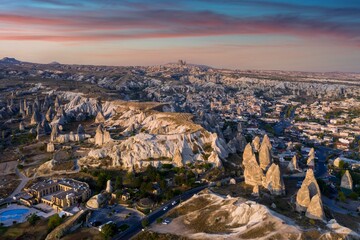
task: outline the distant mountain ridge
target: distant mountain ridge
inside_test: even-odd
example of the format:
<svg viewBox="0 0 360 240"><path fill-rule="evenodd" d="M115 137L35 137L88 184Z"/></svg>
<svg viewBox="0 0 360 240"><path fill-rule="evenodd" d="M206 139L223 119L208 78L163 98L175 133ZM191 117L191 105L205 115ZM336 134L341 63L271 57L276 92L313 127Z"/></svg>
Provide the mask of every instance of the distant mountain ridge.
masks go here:
<svg viewBox="0 0 360 240"><path fill-rule="evenodd" d="M4 58L0 60L0 64L18 64L22 63L22 62L14 58L6 57L4 57Z"/></svg>

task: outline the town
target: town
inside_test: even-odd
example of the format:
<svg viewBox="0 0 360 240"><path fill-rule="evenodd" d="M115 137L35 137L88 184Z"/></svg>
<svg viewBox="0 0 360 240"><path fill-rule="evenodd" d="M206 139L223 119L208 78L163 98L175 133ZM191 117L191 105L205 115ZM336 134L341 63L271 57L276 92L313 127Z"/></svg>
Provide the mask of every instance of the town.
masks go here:
<svg viewBox="0 0 360 240"><path fill-rule="evenodd" d="M360 102L356 97L360 90L356 82L331 76L302 73L288 73L289 80L275 80L276 72L245 72L224 70L188 64L184 61L156 67L107 67L75 66L83 74L72 73L73 65L36 65L7 58L0 61L1 75L1 107L0 111L1 129L1 204L0 215L2 238L8 239L14 228L18 234L39 235L43 239L72 239L82 235L92 239L112 238L120 239L156 237L162 234L176 234L170 230L179 226L182 218L188 219L184 227L205 233L204 238L210 237L218 227L227 225L230 229L237 229L234 216L220 217L220 208L230 207L242 211L259 208L266 212L270 209L290 219L295 219L300 229L313 229L319 237L323 234L343 234L354 238L358 237L360 178L359 132ZM197 204L200 200L211 205L218 221L198 228L201 215L206 213L207 206ZM311 238L308 231L295 229L285 224L291 230L285 233L287 237L296 236ZM273 234L283 232L276 217L271 215ZM116 77L118 72L128 71L133 77L126 81ZM195 210L197 217L190 218L187 208ZM252 231L236 230L234 234L247 235ZM312 82L292 80L296 77L305 79L312 78ZM233 203L221 204L227 199ZM28 225L34 226L31 234ZM284 79L283 73L277 73ZM119 94L121 99L113 96Z"/></svg>

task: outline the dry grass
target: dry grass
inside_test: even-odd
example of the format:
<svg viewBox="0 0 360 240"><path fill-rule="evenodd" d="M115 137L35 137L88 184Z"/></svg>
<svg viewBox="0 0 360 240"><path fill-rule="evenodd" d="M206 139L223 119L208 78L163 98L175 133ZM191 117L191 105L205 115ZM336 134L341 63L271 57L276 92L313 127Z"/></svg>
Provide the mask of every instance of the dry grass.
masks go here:
<svg viewBox="0 0 360 240"><path fill-rule="evenodd" d="M47 232L47 224L48 220L44 219L42 219L37 222L35 226L31 226L28 222L23 222L25 223L18 224L9 228L5 228L1 229L0 234L0 239L5 240L21 239L32 240L41 240L46 238Z"/></svg>
<svg viewBox="0 0 360 240"><path fill-rule="evenodd" d="M200 209L205 207L210 204L211 204L211 200L201 196L198 197L193 199L189 202L188 203L171 210L167 215L168 217L175 218L179 216L185 215L192 212Z"/></svg>
<svg viewBox="0 0 360 240"><path fill-rule="evenodd" d="M181 236L174 235L172 234L163 234L150 231L146 231L140 233L133 238L133 240L145 240L143 239L150 240L188 240L188 238Z"/></svg>
<svg viewBox="0 0 360 240"><path fill-rule="evenodd" d="M260 226L255 227L240 235L241 238L246 239L255 239L263 237L267 235L275 230L275 223L271 222L267 222Z"/></svg>
<svg viewBox="0 0 360 240"><path fill-rule="evenodd" d="M65 240L75 240L73 239L80 240L103 240L104 238L102 234L96 229L90 228L80 228L80 229L76 231L73 233L67 235L60 239Z"/></svg>

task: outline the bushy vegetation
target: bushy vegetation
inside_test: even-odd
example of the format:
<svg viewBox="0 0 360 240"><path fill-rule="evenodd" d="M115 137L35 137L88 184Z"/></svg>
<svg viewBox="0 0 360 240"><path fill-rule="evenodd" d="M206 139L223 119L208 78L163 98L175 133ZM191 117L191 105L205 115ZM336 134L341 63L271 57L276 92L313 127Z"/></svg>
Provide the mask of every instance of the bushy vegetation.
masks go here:
<svg viewBox="0 0 360 240"><path fill-rule="evenodd" d="M63 218L62 218L57 214L54 215L49 218L48 225L48 231L50 232L54 229L61 224L62 224L63 220Z"/></svg>

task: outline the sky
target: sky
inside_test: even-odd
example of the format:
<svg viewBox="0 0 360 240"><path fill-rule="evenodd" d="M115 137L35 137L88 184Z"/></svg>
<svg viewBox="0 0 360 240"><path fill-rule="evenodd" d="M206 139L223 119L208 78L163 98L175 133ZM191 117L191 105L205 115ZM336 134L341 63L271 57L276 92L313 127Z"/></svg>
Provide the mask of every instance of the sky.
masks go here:
<svg viewBox="0 0 360 240"><path fill-rule="evenodd" d="M47 63L54 61L71 64L116 65L158 65L183 59L188 62L222 68L238 69L320 71L360 72L360 0L235 0L180 0L176 1L152 0L0 0L0 57L14 57L24 61Z"/></svg>

